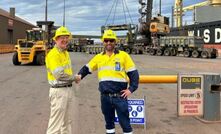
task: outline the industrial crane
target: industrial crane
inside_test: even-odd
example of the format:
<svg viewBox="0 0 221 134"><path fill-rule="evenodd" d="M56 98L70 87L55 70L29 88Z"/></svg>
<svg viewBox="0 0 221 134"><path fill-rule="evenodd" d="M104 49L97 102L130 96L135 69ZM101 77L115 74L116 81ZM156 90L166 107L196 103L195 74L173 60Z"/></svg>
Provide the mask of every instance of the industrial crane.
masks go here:
<svg viewBox="0 0 221 134"><path fill-rule="evenodd" d="M174 14L176 25L176 27L181 27L182 25L182 19L183 13L190 10L194 10L195 8L205 6L207 5L216 6L221 4L221 0L209 0L195 4L185 7L183 7L183 0L175 0L174 10Z"/></svg>
<svg viewBox="0 0 221 134"><path fill-rule="evenodd" d="M118 48L127 52L127 53L140 54L147 51L150 55L165 56L175 56L181 54L186 57L192 57L196 58L200 57L205 58L217 58L217 50L210 48L212 49L203 48L203 42L202 38L195 37L181 36L166 36L170 32L169 25L169 18L165 17L160 14L152 18L152 8L153 0L139 0L139 4L142 5L138 12L142 15L139 20L139 27L134 24L126 24L126 18L125 20L125 24L114 24L114 20L116 11L114 11L113 19L112 24L107 24L107 20L104 26L101 27L101 33L104 33L104 30L109 29L116 31L127 31L126 36L118 36L120 42L118 42ZM96 54L102 52L104 49L103 45L88 45L84 47L86 52L92 54ZM111 10L116 10L116 6L118 5L119 0L115 0L113 6L112 4ZM124 4L126 0L122 0ZM110 13L107 17L110 18ZM126 37L126 41L124 41L125 37ZM182 7L181 10L179 11L183 11ZM120 40L123 39L123 42ZM178 3L181 4L183 3Z"/></svg>
<svg viewBox="0 0 221 134"><path fill-rule="evenodd" d="M106 24L108 19L106 20L105 26L101 26L102 32L102 34L105 29L111 29L116 31L123 30L127 30L127 46L120 47L124 50L129 53L131 53L131 52L135 54L144 52L144 50L149 48L153 46L152 40L158 40L160 36L163 36L169 33L169 18L160 15L160 14L157 16L152 18L152 10L153 0L139 0L139 5L140 3L141 7L139 10L139 12L141 16L139 20L139 28L137 25L133 24L113 25L115 24L107 25ZM114 5L117 6L117 4L118 0L116 0L112 7L110 13L111 13L113 9L117 10L115 6L115 9ZM115 18L115 14L113 14L113 19ZM124 9L124 5L126 5L127 4L122 4ZM109 18L111 16L109 13L108 18ZM122 1L124 2L122 3L126 3L125 0ZM129 10L128 12L128 13L130 17ZM114 11L114 13L116 13L116 11ZM126 16L125 19L126 21Z"/></svg>
<svg viewBox="0 0 221 134"><path fill-rule="evenodd" d="M162 16L159 13L158 16L152 18L152 10L153 0L139 0L139 5L140 3L141 7L139 10L139 14L140 12L141 16L139 20L139 27L137 24L133 24L128 8L126 2L126 0L115 0L112 6L105 23L101 28L101 35L103 34L105 29L111 29L115 31L126 31L126 36L123 36L119 37L119 49L126 51L128 53L138 54L138 53L142 54L144 52L150 50L147 48L151 48L153 44L154 44L152 40L158 40L160 36L165 36L168 32L169 34L169 18ZM123 11L124 11L125 23L123 24L115 24L115 19L117 14L116 11L116 6L119 6L120 2L122 3ZM98 53L100 52L95 49L99 46L88 46L88 49L86 45L86 50L90 50L87 52L90 53ZM126 10L130 19L130 24L129 22L128 24ZM110 21L110 18L112 18L112 21ZM99 48L99 50L103 50L101 49ZM109 24L108 22L109 19Z"/></svg>
<svg viewBox="0 0 221 134"><path fill-rule="evenodd" d="M141 3L141 9L140 7L139 13L141 14L141 18L139 20L140 24L139 33L140 35L144 35L145 40L146 39L145 43L150 46L154 41L151 40L153 39L159 39L160 36L165 36L168 32L169 34L169 18L164 16L161 16L161 14L158 14L158 16L152 17L152 8L153 0L147 0L146 2L143 0L139 0L140 5ZM160 4L161 6L161 2L160 0Z"/></svg>

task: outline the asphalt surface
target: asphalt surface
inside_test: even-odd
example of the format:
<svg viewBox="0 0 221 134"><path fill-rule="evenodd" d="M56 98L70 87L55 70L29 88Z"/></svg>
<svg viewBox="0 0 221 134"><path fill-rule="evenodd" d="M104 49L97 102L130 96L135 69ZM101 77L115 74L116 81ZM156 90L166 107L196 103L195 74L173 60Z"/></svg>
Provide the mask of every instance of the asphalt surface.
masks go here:
<svg viewBox="0 0 221 134"><path fill-rule="evenodd" d="M49 115L49 105L48 94L49 86L47 82L45 66L24 65L18 66L14 66L12 63L12 53L0 55L0 134L44 134L46 131ZM194 117L177 117L177 84L140 84L139 88L130 98L142 98L146 95L146 104L147 128L141 125L133 125L134 131L135 134L207 134L220 134L221 130L220 123L204 123L198 120ZM74 85L75 95L74 99L73 120L73 134L104 134L105 132L103 116L100 109L99 91L98 90L97 72L92 73L94 74L88 76L78 85ZM206 72L221 73L221 59L198 59L178 57L163 57L143 55L132 55L140 74L144 75L155 74L170 74L175 75L179 73L189 73ZM74 72L77 73L80 68L89 61L89 59L93 56L85 53L76 53L70 52ZM116 125L117 130L117 134L123 133L118 125Z"/></svg>

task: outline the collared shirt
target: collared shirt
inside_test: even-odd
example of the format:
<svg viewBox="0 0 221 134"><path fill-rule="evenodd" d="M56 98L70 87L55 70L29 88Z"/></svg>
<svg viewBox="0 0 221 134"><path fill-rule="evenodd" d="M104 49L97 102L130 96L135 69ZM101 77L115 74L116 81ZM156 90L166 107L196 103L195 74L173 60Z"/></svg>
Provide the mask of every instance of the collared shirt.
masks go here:
<svg viewBox="0 0 221 134"><path fill-rule="evenodd" d="M47 54L46 59L46 65L47 71L48 81L51 86L63 85L67 85L72 83L74 78L72 77L73 73L72 71L71 62L69 54L66 50L63 50L58 47L55 44L55 47Z"/></svg>
<svg viewBox="0 0 221 134"><path fill-rule="evenodd" d="M113 54L109 56L104 52L101 53L96 55L95 57L91 59L87 65L80 70L79 74L80 74L84 77L88 74L93 72L97 70L98 71L99 89L102 93L114 93L119 92L124 89L127 89L128 81L128 76L130 80L130 86L129 88L132 92L136 90L138 86L139 75L134 63L130 56L125 52L123 51L119 51L115 50ZM130 77L133 76L134 78Z"/></svg>

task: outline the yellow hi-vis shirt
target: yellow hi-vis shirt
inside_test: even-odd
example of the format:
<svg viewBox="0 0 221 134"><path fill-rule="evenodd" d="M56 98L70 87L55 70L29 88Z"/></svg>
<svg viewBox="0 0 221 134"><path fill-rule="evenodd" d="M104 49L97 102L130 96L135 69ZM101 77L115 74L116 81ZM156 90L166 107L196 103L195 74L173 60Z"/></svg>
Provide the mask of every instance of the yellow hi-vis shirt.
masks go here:
<svg viewBox="0 0 221 134"><path fill-rule="evenodd" d="M127 74L125 73L136 70L135 64L127 53L123 51L118 51L118 53L114 53L110 56L106 55L104 52L96 55L94 58L92 58L86 66L88 67L90 72L94 72L92 71L98 70L98 76L99 82L106 81L123 82L127 82Z"/></svg>
<svg viewBox="0 0 221 134"><path fill-rule="evenodd" d="M70 83L73 82L69 80L71 79L73 73L72 70L71 62L69 54L66 50L64 51L55 46L47 55L46 58L46 65L47 71L48 81L51 86L60 85L72 84Z"/></svg>

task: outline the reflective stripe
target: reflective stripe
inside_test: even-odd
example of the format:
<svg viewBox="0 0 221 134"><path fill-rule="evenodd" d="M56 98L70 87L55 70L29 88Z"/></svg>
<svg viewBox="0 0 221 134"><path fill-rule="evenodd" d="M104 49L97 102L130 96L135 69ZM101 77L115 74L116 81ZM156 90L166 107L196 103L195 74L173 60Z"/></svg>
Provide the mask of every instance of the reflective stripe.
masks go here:
<svg viewBox="0 0 221 134"><path fill-rule="evenodd" d="M127 80L123 78L118 78L108 77L104 77L98 80L101 82L102 81L110 81L123 82L127 82Z"/></svg>
<svg viewBox="0 0 221 134"><path fill-rule="evenodd" d="M115 133L115 129L106 129L106 133Z"/></svg>
<svg viewBox="0 0 221 134"><path fill-rule="evenodd" d="M115 71L115 66L105 66L101 67L97 70L100 71L106 70ZM118 71L124 71L124 68L122 66L121 69Z"/></svg>
<svg viewBox="0 0 221 134"><path fill-rule="evenodd" d="M107 70L113 70L114 72L115 68L116 67L110 66L104 66L99 68L98 67L98 71Z"/></svg>
<svg viewBox="0 0 221 134"><path fill-rule="evenodd" d="M122 134L133 134L133 132L129 132L125 133L125 132Z"/></svg>
<svg viewBox="0 0 221 134"><path fill-rule="evenodd" d="M62 67L58 67L52 71L52 74L57 74L64 70L66 68Z"/></svg>
<svg viewBox="0 0 221 134"><path fill-rule="evenodd" d="M67 66L58 67L55 69L53 70L55 71L51 71L48 67L47 70L47 71L53 74L55 74L60 73L60 72L65 70L66 69L72 68L71 67L71 65L65 65Z"/></svg>
<svg viewBox="0 0 221 134"><path fill-rule="evenodd" d="M62 66L58 67L55 69L53 69L55 70L51 72L54 74L59 73L64 70L72 67L69 65L65 65L67 66Z"/></svg>
<svg viewBox="0 0 221 134"><path fill-rule="evenodd" d="M61 68L61 66L54 69L55 70L51 72L51 70L47 68L47 71L52 75L56 78L55 79L61 77L66 77L64 76L69 75L64 73L66 71L64 70L71 69L71 66L69 65L65 65L67 66L62 66ZM49 79L47 80L52 81L53 79ZM54 82L50 82L48 83L52 83L53 86L54 84L53 85ZM58 82L56 82L54 83L58 84Z"/></svg>
<svg viewBox="0 0 221 134"><path fill-rule="evenodd" d="M132 67L127 70L125 71L128 72L135 71L137 69L134 67Z"/></svg>
<svg viewBox="0 0 221 134"><path fill-rule="evenodd" d="M86 64L86 65L88 68L90 73L92 73L92 69L90 68L89 64Z"/></svg>

